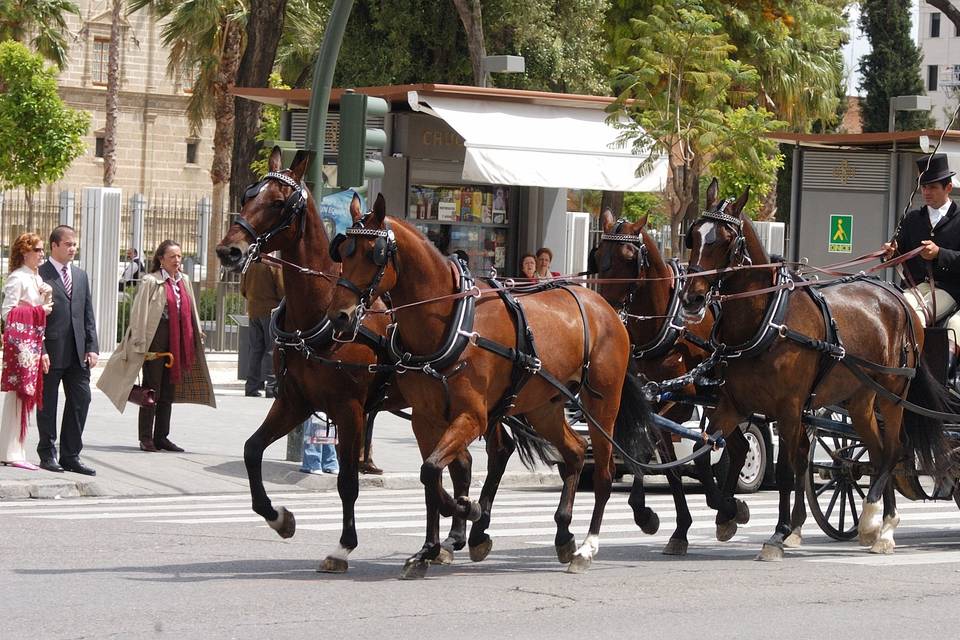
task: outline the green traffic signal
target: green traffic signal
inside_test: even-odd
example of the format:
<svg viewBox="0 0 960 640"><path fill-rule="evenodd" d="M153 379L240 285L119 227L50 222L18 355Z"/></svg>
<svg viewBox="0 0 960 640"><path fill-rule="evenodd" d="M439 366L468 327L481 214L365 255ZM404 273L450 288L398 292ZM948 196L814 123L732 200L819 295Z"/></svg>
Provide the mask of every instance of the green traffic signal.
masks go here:
<svg viewBox="0 0 960 640"><path fill-rule="evenodd" d="M387 142L385 130L377 128L367 128L366 122L368 117L383 117L389 112L389 104L386 100L347 90L340 98L340 135L337 165L337 185L341 188L361 187L367 178L378 178L384 176L384 167L382 161L366 159L366 149L385 150Z"/></svg>

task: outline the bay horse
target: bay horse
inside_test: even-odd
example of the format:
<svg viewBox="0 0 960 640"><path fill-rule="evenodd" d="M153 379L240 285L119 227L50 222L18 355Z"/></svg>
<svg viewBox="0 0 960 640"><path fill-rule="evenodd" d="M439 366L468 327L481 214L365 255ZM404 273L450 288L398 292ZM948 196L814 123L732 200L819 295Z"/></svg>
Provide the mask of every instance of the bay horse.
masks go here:
<svg viewBox="0 0 960 640"><path fill-rule="evenodd" d="M537 434L555 447L563 460L557 465L564 482L557 511L555 545L558 560L573 574L587 570L598 550L601 521L611 490L613 468L612 443L616 421L618 439L639 456L650 453L649 427L640 385L626 375L630 340L615 311L594 291L558 282L516 300L512 295L477 286L458 261L446 259L428 239L403 220L387 216L381 195L370 212L334 241L331 250L344 268L327 315L341 333L352 334L373 300L389 292L396 325L390 339L405 369L396 382L413 409L413 427L424 462L420 470L428 513L424 546L406 561L400 577L420 578L439 550L439 516L462 515L474 522L468 540L473 560L484 558L493 544L486 533L497 483L484 487L479 503L453 498L442 487L441 472L502 415L521 415ZM577 483L584 462L585 442L567 425L563 405L579 390L586 413L596 461L593 479L595 502L587 536L579 548L569 528ZM503 469L490 469L489 477ZM491 466L503 462L490 458Z"/></svg>
<svg viewBox="0 0 960 640"><path fill-rule="evenodd" d="M781 441L777 478L780 496L777 528L758 555L760 561L782 561L785 546L799 546L806 513L803 494L810 442L801 418L804 411L837 404L847 407L854 429L867 448L874 473L858 524L859 542L875 553L892 553L895 547L894 532L899 521L891 475L895 466L905 455L918 457L924 472L940 476L950 473L947 445L940 420L909 413L904 417L903 399L940 411L950 408L946 390L934 380L921 356L924 336L920 321L894 286L871 278L853 276L812 288L784 266L771 263L744 209L749 196L749 187L735 202L718 200L716 179L707 190L707 209L691 227L687 242L691 250L688 274L681 296L685 316L692 320L702 317L710 298L720 295L721 306L712 341L722 356L724 385L720 386L720 401L712 417L712 427L727 433L754 411L776 420ZM791 512L791 488L795 495ZM717 487L708 486L708 496ZM712 270L734 268L717 273Z"/></svg>
<svg viewBox="0 0 960 640"><path fill-rule="evenodd" d="M631 340L632 370L649 380L662 381L679 378L704 360L708 354L705 350L713 325L712 313L708 313L702 321L688 324L683 321L679 303L682 269L677 261L666 262L653 238L645 231L647 215L635 222L616 220L608 209L601 216L602 236L593 253L591 272L596 272L600 281L597 290L620 314ZM749 521L749 509L744 501L732 497L749 447L740 429L734 429L726 443L730 461L721 491L724 497L716 516L717 540L731 540L739 525ZM686 555L689 544L687 534L692 522L679 471L674 468L666 472L677 515L676 527L663 551L667 555ZM655 533L659 522L656 514L646 507L642 474L635 472L629 500L641 529L648 533ZM664 463L676 461L671 433L655 428L658 450ZM681 403L666 403L662 415L678 424L690 418L692 406ZM712 473L708 456L701 456L697 462L698 475ZM693 396L697 391L691 383L682 391Z"/></svg>
<svg viewBox="0 0 960 640"><path fill-rule="evenodd" d="M264 421L245 443L244 458L252 499L252 507L283 539L295 535L295 516L284 507L274 508L262 483L263 450L295 428L316 410L323 410L338 427L337 450L340 468L336 483L343 510L343 526L338 547L324 558L318 570L338 574L348 570L348 556L358 545L354 508L359 492L358 466L365 426L378 408L398 409L408 405L392 384L387 399L378 407L384 381L381 374L371 372L369 367L379 364L375 338L386 331L387 317L373 314L363 322L370 340L345 343L333 341L333 329L324 318L332 296L338 266L328 257L329 239L309 190L301 182L313 155L299 151L288 170L283 169L280 149L275 147L268 161L269 173L246 191L240 214L215 249L224 268L240 271L253 250L257 255L280 251L286 295L280 314L273 317L280 338L274 352L274 365L278 380L277 395ZM468 450L452 463L450 472L456 496L466 496L470 486L471 462ZM440 562L452 562L452 553L466 545L466 520L454 519ZM359 198L354 198L351 206L359 210Z"/></svg>

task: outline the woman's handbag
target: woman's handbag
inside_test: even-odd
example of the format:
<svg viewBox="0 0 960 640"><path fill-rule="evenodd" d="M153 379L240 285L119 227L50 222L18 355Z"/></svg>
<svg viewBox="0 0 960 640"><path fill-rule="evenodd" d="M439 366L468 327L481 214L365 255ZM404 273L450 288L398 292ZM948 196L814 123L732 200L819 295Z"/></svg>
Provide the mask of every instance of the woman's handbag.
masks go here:
<svg viewBox="0 0 960 640"><path fill-rule="evenodd" d="M142 407L151 407L156 405L156 394L155 390L145 386L136 384L132 388L128 400L131 402Z"/></svg>

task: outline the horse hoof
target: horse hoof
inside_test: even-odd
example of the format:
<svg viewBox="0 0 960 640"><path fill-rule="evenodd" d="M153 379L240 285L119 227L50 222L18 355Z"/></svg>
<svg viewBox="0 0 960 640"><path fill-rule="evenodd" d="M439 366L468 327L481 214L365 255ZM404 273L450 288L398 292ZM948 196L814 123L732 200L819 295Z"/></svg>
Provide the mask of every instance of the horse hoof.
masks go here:
<svg viewBox="0 0 960 640"><path fill-rule="evenodd" d="M790 533L783 542L783 546L787 548L797 548L801 547L802 543L802 534L798 528Z"/></svg>
<svg viewBox="0 0 960 640"><path fill-rule="evenodd" d="M429 567L429 561L416 558L410 558L405 563L401 571L399 579L404 580L408 580L423 579L425 576Z"/></svg>
<svg viewBox="0 0 960 640"><path fill-rule="evenodd" d="M565 544L556 546L556 551L559 562L566 565L572 561L577 549L575 538L571 537L569 541Z"/></svg>
<svg viewBox="0 0 960 640"><path fill-rule="evenodd" d="M860 546L871 547L877 543L879 538L879 531L858 531L858 542Z"/></svg>
<svg viewBox="0 0 960 640"><path fill-rule="evenodd" d="M277 509L278 515L276 520L272 521L267 521L269 526L276 531L281 538L287 539L294 536L296 529L296 522L293 513L282 506Z"/></svg>
<svg viewBox="0 0 960 640"><path fill-rule="evenodd" d="M581 574L586 572L592 564L592 559L593 558L581 555L575 555L567 567L566 572L572 574Z"/></svg>
<svg viewBox="0 0 960 640"><path fill-rule="evenodd" d="M746 502L742 500L737 499L735 500L736 506L735 522L739 524L745 524L749 522L750 518L750 511Z"/></svg>
<svg viewBox="0 0 960 640"><path fill-rule="evenodd" d="M869 548L869 553L885 555L893 554L895 547L895 543L891 540L883 539L879 539Z"/></svg>
<svg viewBox="0 0 960 640"><path fill-rule="evenodd" d="M442 565L451 565L454 561L454 550L445 546L441 546L438 556L432 562L433 564Z"/></svg>
<svg viewBox="0 0 960 640"><path fill-rule="evenodd" d="M488 538L479 544L470 546L469 553L471 561L476 562L480 562L486 559L492 549L492 539Z"/></svg>
<svg viewBox="0 0 960 640"><path fill-rule="evenodd" d="M716 538L718 541L725 542L733 538L737 531L738 527L736 519L716 525Z"/></svg>
<svg viewBox="0 0 960 640"><path fill-rule="evenodd" d="M767 543L764 543L761 550L755 560L769 562L781 562L784 557L784 552L782 547L780 546Z"/></svg>
<svg viewBox="0 0 960 640"><path fill-rule="evenodd" d="M321 563L317 571L320 573L328 573L339 574L346 573L348 569L348 562L344 559L327 556Z"/></svg>
<svg viewBox="0 0 960 640"><path fill-rule="evenodd" d="M674 539L672 537L664 548L662 552L664 555L683 556L687 555L688 547L688 540Z"/></svg>
<svg viewBox="0 0 960 640"><path fill-rule="evenodd" d="M656 534L659 529L660 524L660 520L656 513L651 510L650 514L645 523L640 526L641 530L646 534L651 535Z"/></svg>

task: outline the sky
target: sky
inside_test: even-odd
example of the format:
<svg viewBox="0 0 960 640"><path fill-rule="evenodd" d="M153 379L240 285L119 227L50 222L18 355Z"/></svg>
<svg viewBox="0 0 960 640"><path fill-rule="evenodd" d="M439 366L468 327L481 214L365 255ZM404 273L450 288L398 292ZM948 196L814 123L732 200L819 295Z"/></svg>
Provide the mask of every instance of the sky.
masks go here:
<svg viewBox="0 0 960 640"><path fill-rule="evenodd" d="M852 3L848 9L850 15L849 28L850 42L843 49L848 80L847 89L847 95L862 95L857 86L859 82L859 75L856 70L861 56L869 52L870 48L866 38L858 27L859 15L859 3ZM918 36L918 20L919 13L918 0L912 0L911 14L913 25L913 36L916 43Z"/></svg>

